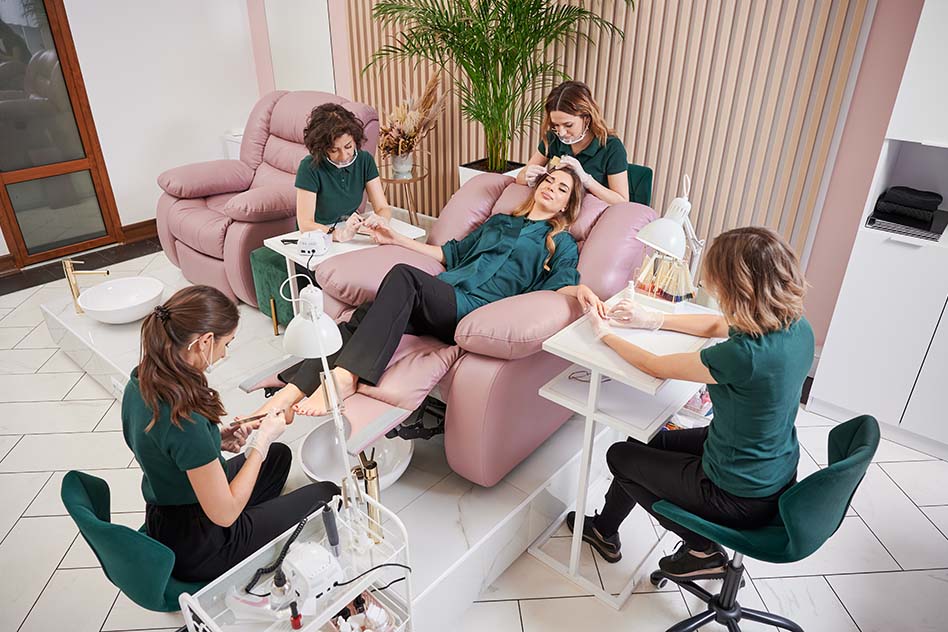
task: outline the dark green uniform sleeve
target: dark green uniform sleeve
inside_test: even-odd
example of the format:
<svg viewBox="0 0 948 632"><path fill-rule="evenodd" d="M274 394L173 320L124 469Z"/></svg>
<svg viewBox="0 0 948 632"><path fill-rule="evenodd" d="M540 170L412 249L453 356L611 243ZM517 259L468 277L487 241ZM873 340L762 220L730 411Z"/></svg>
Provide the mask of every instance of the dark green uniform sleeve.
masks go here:
<svg viewBox="0 0 948 632"><path fill-rule="evenodd" d="M450 270L458 265L471 251L475 246L484 230L487 226L492 224L495 216L491 216L490 218L466 236L460 240L451 240L442 245L442 251L445 259L444 263L446 270Z"/></svg>
<svg viewBox="0 0 948 632"><path fill-rule="evenodd" d="M703 349L700 353L701 362L706 366L714 379L719 384L738 384L747 382L753 375L753 350L740 335L736 335L716 345Z"/></svg>
<svg viewBox="0 0 948 632"><path fill-rule="evenodd" d="M166 436L166 442L165 449L179 470L185 471L197 468L219 459L220 455L219 439L215 443L214 436L215 430L206 418L198 414L193 413L190 420L181 421L181 429L174 427L170 428Z"/></svg>
<svg viewBox="0 0 948 632"><path fill-rule="evenodd" d="M555 291L562 288L579 284L579 274L577 269L579 256L577 244L569 232L558 233L554 238L556 248L549 263L550 271L537 290L546 290Z"/></svg>
<svg viewBox="0 0 948 632"><path fill-rule="evenodd" d="M315 193L320 193L319 181L316 175L311 156L306 155L301 162L298 168L295 181L295 187L301 189Z"/></svg>
<svg viewBox="0 0 948 632"><path fill-rule="evenodd" d="M364 182L367 183L379 177L379 173L378 168L373 156L364 150L359 150L361 154L364 154L364 169L363 174Z"/></svg>
<svg viewBox="0 0 948 632"><path fill-rule="evenodd" d="M609 137L607 141L607 148L606 167L605 172L607 176L622 173L627 173L628 167L628 159L625 147L621 141L615 137Z"/></svg>

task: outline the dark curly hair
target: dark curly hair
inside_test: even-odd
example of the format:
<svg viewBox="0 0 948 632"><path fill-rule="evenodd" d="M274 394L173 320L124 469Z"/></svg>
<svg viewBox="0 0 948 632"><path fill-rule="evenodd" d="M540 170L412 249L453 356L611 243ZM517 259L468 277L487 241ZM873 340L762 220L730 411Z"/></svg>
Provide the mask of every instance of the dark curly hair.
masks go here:
<svg viewBox="0 0 948 632"><path fill-rule="evenodd" d="M312 110L304 130L304 142L315 164L318 164L332 147L334 142L342 135L350 134L359 150L366 140L363 122L349 110L338 104L329 103L318 106Z"/></svg>

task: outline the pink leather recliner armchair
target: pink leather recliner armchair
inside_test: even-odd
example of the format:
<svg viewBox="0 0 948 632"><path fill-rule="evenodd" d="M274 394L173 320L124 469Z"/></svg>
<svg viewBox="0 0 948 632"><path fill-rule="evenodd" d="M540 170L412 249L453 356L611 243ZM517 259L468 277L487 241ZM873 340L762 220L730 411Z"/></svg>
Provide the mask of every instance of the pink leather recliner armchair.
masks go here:
<svg viewBox="0 0 948 632"><path fill-rule="evenodd" d="M262 246L264 239L294 230L296 195L294 183L297 167L307 152L303 142L303 132L307 118L314 107L326 103L339 103L354 113L365 124L366 142L363 148L373 155L377 147L379 124L376 109L329 93L313 91L274 91L262 97L251 112L244 130L239 160L218 160L191 164L164 171L157 181L164 192L158 201L157 212L158 236L165 254L192 283L211 285L236 300L255 305L256 298L249 256L251 251Z"/></svg>
<svg viewBox="0 0 948 632"><path fill-rule="evenodd" d="M543 341L582 315L577 300L554 292L540 291L505 299L475 310L459 323L454 347L431 338L406 335L377 386L360 385L358 392L346 401L346 414L356 435L363 435L354 443L366 445L384 430L384 420L400 419L419 406L430 390L437 384L446 403L445 444L448 462L456 473L482 486L493 486L540 445L568 419L572 413L539 396L538 389L567 367L568 363L541 350ZM622 289L644 258L644 246L634 238L638 231L657 216L651 208L631 202L609 206L592 196L587 196L579 217L570 230L579 243L581 281L605 299ZM432 259L397 246L383 246L333 257L316 268L316 277L325 294L325 311L340 321L363 301L372 299L384 275L397 263L407 263L436 275L445 268ZM504 176L486 173L469 181L449 200L429 234L428 243L435 245L463 237L495 213L510 213L533 191Z"/></svg>

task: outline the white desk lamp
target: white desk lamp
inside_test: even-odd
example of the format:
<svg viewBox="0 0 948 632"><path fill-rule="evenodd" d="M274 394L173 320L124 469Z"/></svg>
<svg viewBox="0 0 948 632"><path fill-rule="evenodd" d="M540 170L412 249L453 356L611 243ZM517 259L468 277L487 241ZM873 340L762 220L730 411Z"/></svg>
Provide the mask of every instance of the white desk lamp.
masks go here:
<svg viewBox="0 0 948 632"><path fill-rule="evenodd" d="M684 195L674 199L663 217L654 220L638 232L637 239L648 246L679 261L684 261L687 247L691 247L692 255L690 269L690 273L693 280L697 272L701 253L705 245L705 241L698 238L693 225L689 218L691 204L688 198L690 187L690 178L687 174L683 176Z"/></svg>

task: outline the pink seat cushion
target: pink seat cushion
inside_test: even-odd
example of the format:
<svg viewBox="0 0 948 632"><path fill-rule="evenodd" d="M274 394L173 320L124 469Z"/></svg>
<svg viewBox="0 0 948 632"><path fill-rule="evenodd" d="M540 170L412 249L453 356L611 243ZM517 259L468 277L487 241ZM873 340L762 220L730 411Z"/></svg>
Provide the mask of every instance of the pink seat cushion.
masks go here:
<svg viewBox="0 0 948 632"><path fill-rule="evenodd" d="M168 223L172 233L177 239L196 251L218 259L223 259L224 242L228 227L234 222L232 218L208 207L203 200L194 200L194 205L185 209L179 209L174 213L168 213ZM223 200L216 200L219 204L223 205Z"/></svg>
<svg viewBox="0 0 948 632"><path fill-rule="evenodd" d="M398 263L408 264L435 276L444 271L444 267L432 258L399 246L386 245L348 253L332 257L315 268L316 281L324 291L338 301L353 306L357 306L366 301L373 300L380 285L386 274Z"/></svg>
<svg viewBox="0 0 948 632"><path fill-rule="evenodd" d="M537 291L507 298L476 309L461 320L455 334L456 343L466 351L502 359L520 359L540 352L544 341L580 317L583 313L576 298L550 291Z"/></svg>

